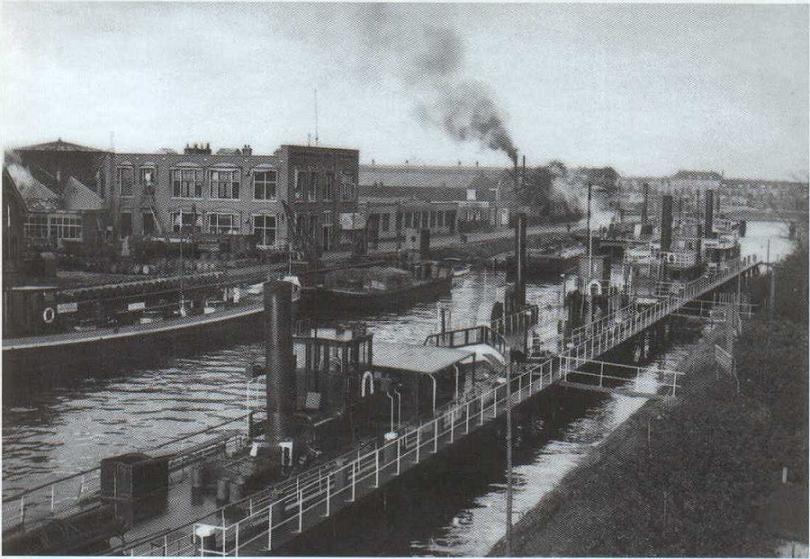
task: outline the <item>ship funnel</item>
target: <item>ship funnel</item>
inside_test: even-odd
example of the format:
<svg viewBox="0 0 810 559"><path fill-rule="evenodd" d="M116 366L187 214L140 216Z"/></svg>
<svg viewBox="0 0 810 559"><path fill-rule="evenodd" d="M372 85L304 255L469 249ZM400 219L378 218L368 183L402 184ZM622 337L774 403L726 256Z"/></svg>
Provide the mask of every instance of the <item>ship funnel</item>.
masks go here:
<svg viewBox="0 0 810 559"><path fill-rule="evenodd" d="M267 423L265 434L269 446L280 461L287 461L289 457L281 456L281 443L287 444L292 435L292 419L296 397L295 372L295 360L293 352L292 327L293 322L292 291L293 285L284 281L271 280L264 284L264 321L266 348L266 371L267 375L266 388Z"/></svg>
<svg viewBox="0 0 810 559"><path fill-rule="evenodd" d="M515 302L517 308L521 308L526 304L525 289L526 245L526 226L527 222L525 213L517 213L515 221L515 261L516 265L515 288Z"/></svg>
<svg viewBox="0 0 810 559"><path fill-rule="evenodd" d="M710 189L706 191L705 204L705 224L704 222L705 235L708 239L713 237L713 215L715 206L714 203L714 190Z"/></svg>
<svg viewBox="0 0 810 559"><path fill-rule="evenodd" d="M665 194L662 198L661 225L661 240L661 251L669 251L671 247L672 235L672 209L673 199L671 194Z"/></svg>
<svg viewBox="0 0 810 559"><path fill-rule="evenodd" d="M648 213L649 191L649 185L646 181L643 185L643 201L641 211L641 224L647 224L648 218Z"/></svg>

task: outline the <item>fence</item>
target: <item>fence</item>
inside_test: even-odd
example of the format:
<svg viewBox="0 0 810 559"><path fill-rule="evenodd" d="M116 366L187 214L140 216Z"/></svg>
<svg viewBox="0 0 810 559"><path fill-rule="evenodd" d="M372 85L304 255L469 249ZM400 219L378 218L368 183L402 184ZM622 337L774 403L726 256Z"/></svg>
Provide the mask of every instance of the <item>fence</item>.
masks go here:
<svg viewBox="0 0 810 559"><path fill-rule="evenodd" d="M2 523L3 531L22 526L30 527L51 519L56 515L78 512L85 506L98 500L101 495L101 466L48 482L4 498L2 502ZM147 451L152 452L160 450L165 454L174 454L169 463L170 483L185 475L187 467L214 453L234 454L249 444L248 422L253 418L252 414L247 414L202 430L170 440ZM233 427L241 424L245 429Z"/></svg>

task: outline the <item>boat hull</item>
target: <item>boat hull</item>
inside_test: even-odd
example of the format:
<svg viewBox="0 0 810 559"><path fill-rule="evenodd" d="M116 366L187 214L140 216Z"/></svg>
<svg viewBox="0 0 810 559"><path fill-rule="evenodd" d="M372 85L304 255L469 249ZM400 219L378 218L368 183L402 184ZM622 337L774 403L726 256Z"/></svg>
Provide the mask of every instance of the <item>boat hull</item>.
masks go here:
<svg viewBox="0 0 810 559"><path fill-rule="evenodd" d="M320 312L330 312L334 310L361 312L399 308L412 305L418 302L437 298L450 292L452 285L452 275L400 289L363 292L343 291L320 287L303 287L301 302L302 309L313 310Z"/></svg>

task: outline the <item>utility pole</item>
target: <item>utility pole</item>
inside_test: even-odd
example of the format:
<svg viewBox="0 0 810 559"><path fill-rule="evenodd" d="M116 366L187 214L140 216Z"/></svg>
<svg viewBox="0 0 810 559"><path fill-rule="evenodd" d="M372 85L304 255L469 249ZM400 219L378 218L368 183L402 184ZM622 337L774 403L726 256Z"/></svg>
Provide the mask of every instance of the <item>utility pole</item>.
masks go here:
<svg viewBox="0 0 810 559"><path fill-rule="evenodd" d="M511 379L512 365L510 362L506 368L507 373L506 377L507 381L506 386L507 399L506 412L507 473L506 515L506 557L512 557L512 497L513 489L512 466L512 402Z"/></svg>

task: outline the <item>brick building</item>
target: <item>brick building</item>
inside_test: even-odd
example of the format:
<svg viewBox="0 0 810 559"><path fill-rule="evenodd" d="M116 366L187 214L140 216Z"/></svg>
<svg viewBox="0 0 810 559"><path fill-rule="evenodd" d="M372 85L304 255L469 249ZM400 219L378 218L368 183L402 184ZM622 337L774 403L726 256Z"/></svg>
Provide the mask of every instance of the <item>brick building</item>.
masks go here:
<svg viewBox="0 0 810 559"><path fill-rule="evenodd" d="M252 236L261 248L284 247L289 241L287 217L282 202L288 202L299 231L305 231L316 239L322 249L331 250L341 239L335 223L340 212L356 212L357 198L356 184L359 154L356 150L284 145L272 155L256 155L248 145L238 149L223 149L213 154L208 146L194 146L185 148L184 153L111 153L107 173L113 186L109 198L110 208L117 220L117 229L121 237L157 236L196 233Z"/></svg>

